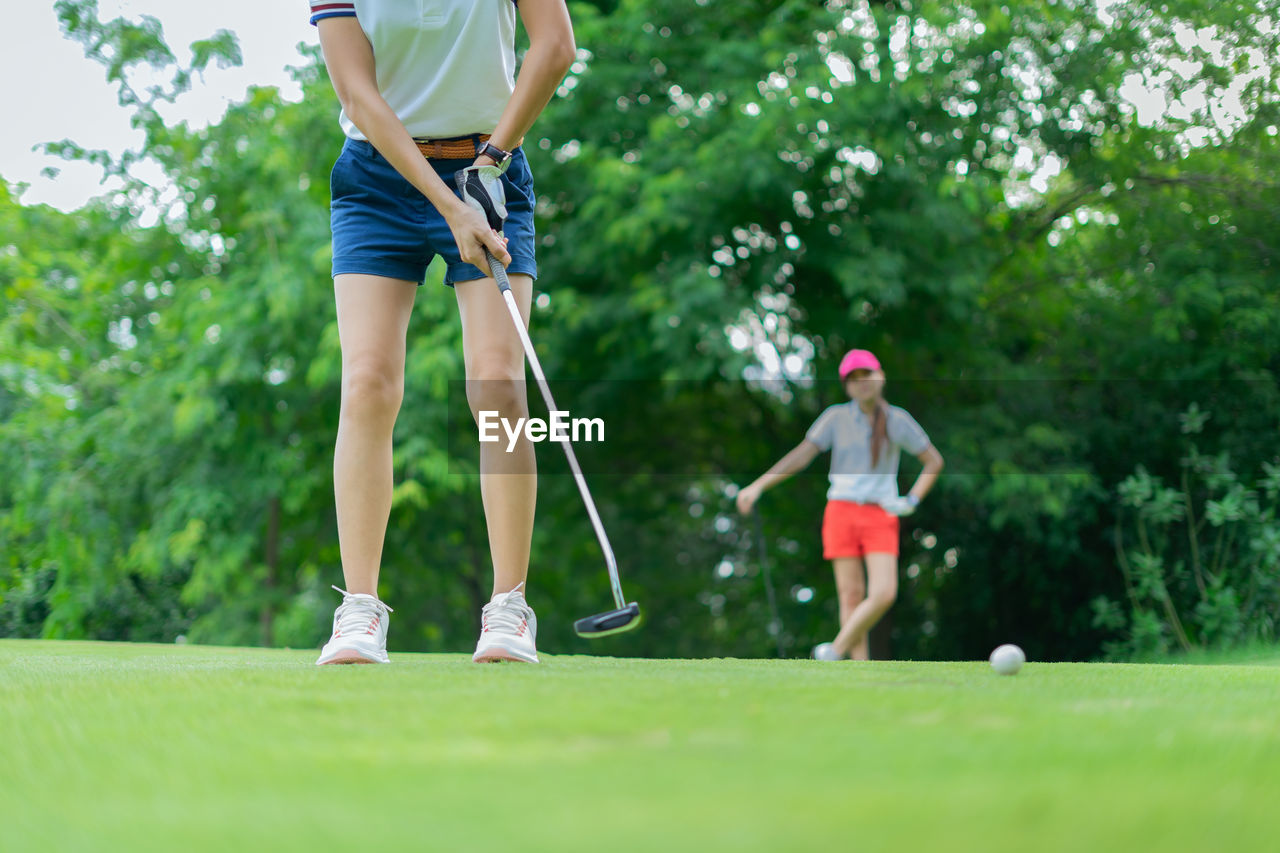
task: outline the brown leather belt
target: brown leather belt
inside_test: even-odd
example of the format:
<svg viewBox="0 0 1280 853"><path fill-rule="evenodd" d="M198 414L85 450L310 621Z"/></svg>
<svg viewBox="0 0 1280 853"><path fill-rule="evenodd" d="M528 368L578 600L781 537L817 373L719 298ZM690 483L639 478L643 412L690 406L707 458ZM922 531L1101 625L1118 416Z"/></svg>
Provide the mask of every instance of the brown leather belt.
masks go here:
<svg viewBox="0 0 1280 853"><path fill-rule="evenodd" d="M474 134L466 136L443 139L413 139L419 150L427 159L473 159L477 154L478 150L483 143L490 139L490 134Z"/></svg>

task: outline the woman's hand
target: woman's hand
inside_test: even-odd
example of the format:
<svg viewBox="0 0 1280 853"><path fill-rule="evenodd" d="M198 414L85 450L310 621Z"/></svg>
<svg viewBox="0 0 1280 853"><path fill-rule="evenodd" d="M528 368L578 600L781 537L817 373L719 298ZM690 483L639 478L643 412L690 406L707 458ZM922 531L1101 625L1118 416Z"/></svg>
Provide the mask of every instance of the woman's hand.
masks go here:
<svg viewBox="0 0 1280 853"><path fill-rule="evenodd" d="M506 248L507 240L489 226L485 217L480 212L458 200L458 204L452 207L445 217L456 242L462 260L476 267L488 275L489 269L488 262L484 251L486 247L506 268L511 262L511 258Z"/></svg>
<svg viewBox="0 0 1280 853"><path fill-rule="evenodd" d="M754 483L740 490L737 496L736 503L738 510L745 515L750 514L761 495L762 491L758 485Z"/></svg>
<svg viewBox="0 0 1280 853"><path fill-rule="evenodd" d="M897 496L887 499L881 502L882 508L891 515L902 517L908 516L914 513L918 504L918 500L912 500L911 496L902 497Z"/></svg>

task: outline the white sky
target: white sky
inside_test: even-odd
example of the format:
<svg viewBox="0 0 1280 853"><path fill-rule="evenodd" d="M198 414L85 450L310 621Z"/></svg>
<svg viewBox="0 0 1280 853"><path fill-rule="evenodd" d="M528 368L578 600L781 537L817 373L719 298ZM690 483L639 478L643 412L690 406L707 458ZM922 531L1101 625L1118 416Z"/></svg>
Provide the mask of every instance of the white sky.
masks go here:
<svg viewBox="0 0 1280 853"><path fill-rule="evenodd" d="M31 185L21 198L26 203L47 203L68 211L103 191L98 169L32 152L34 145L68 138L88 148L104 148L118 153L140 144L142 136L129 128L127 112L118 105L114 89L106 83L104 69L85 58L79 45L61 35L51 0L16 0L6 6L6 50L0 51L0 78L3 82L6 116L0 138L0 177L9 182ZM308 24L308 5L302 0L218 0L212 3L195 3L188 0L99 0L102 19L149 14L161 20L166 40L182 62L190 58L186 46L225 27L238 34L244 65L224 70L213 65L165 115L200 127L219 118L229 104L241 100L250 85L278 85L290 99L300 96L284 68L301 63L296 47L299 42L315 43L315 29ZM40 171L49 165L62 169L55 181L41 177Z"/></svg>

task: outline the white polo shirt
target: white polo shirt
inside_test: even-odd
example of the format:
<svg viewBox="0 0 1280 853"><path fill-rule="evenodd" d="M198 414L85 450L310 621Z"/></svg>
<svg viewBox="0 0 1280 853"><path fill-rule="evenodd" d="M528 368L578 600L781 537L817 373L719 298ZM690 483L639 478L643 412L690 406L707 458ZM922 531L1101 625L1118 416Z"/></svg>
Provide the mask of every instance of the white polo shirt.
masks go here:
<svg viewBox="0 0 1280 853"><path fill-rule="evenodd" d="M806 435L807 439L821 449L832 451L828 499L865 503L880 503L899 496L897 479L901 448L917 456L931 445L930 439L914 418L902 408L890 405L887 423L887 444L882 450L874 468L871 462L872 420L853 400L827 408L817 419Z"/></svg>
<svg viewBox="0 0 1280 853"><path fill-rule="evenodd" d="M354 0L350 2L310 1L312 24L329 17L355 17L373 47L379 91L414 138L446 138L493 131L514 90L516 13L514 0ZM343 132L351 139L366 139L343 111L339 119Z"/></svg>

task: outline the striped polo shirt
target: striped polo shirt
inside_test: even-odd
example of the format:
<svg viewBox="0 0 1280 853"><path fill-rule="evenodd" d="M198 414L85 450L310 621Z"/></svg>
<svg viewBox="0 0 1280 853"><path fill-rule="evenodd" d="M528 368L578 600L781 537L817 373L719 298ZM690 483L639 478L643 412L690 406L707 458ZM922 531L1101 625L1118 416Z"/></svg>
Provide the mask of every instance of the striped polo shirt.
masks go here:
<svg viewBox="0 0 1280 853"><path fill-rule="evenodd" d="M514 90L516 15L514 0L354 0L350 2L311 1L311 24L330 18L355 17L373 48L378 89L413 137L445 138L493 131ZM351 139L366 139L343 111L338 118L343 131Z"/></svg>
<svg viewBox="0 0 1280 853"><path fill-rule="evenodd" d="M831 406L820 415L807 433L806 438L822 450L832 450L828 499L866 503L880 503L899 496L897 478L899 466L900 450L904 449L916 456L932 444L926 433L909 413L897 406L889 406L887 429L888 443L882 450L875 466L871 461L872 421L853 400L845 403Z"/></svg>

